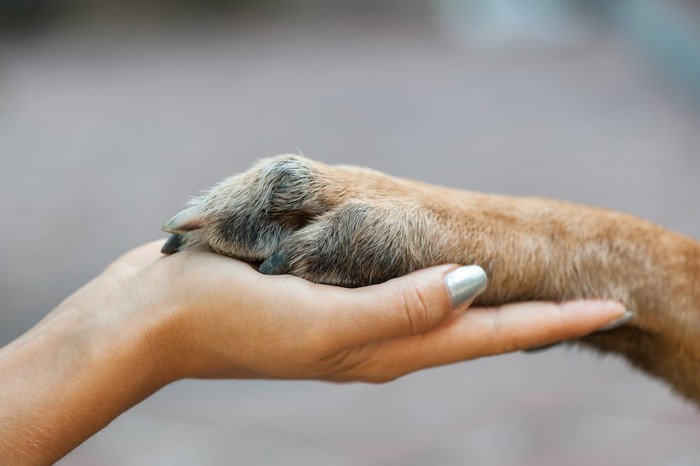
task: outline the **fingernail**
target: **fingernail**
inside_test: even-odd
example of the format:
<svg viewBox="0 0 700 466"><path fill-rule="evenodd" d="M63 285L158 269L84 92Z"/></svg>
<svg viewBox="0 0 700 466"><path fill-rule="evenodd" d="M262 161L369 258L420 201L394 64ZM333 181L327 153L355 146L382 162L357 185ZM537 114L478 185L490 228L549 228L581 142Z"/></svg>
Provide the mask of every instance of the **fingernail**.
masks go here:
<svg viewBox="0 0 700 466"><path fill-rule="evenodd" d="M475 298L486 290L488 283L488 279L486 273L480 266L474 265L461 267L446 274L444 280L453 308L461 307L466 304L471 304Z"/></svg>
<svg viewBox="0 0 700 466"><path fill-rule="evenodd" d="M200 228L202 225L202 221L198 212L198 208L193 206L185 209L173 216L162 228L162 230L168 233L183 233Z"/></svg>
<svg viewBox="0 0 700 466"><path fill-rule="evenodd" d="M634 316L634 312L627 310L624 315L612 321L596 330L598 332L603 332L615 329L629 322Z"/></svg>

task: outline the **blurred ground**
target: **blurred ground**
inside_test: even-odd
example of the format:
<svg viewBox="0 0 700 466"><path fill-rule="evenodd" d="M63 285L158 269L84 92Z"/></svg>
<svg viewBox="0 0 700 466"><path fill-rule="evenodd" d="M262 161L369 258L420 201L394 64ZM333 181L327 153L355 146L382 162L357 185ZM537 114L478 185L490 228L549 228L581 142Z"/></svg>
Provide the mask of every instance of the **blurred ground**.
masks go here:
<svg viewBox="0 0 700 466"><path fill-rule="evenodd" d="M0 209L4 220L0 235L0 344L8 343L121 252L160 235L159 228L189 196L226 175L246 168L258 157L297 150L324 162L366 165L393 174L456 187L523 195L542 195L607 206L638 214L700 239L697 201L700 197L700 114L685 95L620 38L603 31L565 49L553 47L503 49L463 46L445 39L428 20L382 17L283 21L246 16L229 24L178 30L80 31L4 39L0 47ZM427 371L384 386L340 385L300 382L182 382L166 389L127 413L60 463L67 466L106 465L244 464L249 465L695 465L700 463L698 410L672 396L665 386L634 372L618 359L559 349L534 356L512 355Z"/></svg>

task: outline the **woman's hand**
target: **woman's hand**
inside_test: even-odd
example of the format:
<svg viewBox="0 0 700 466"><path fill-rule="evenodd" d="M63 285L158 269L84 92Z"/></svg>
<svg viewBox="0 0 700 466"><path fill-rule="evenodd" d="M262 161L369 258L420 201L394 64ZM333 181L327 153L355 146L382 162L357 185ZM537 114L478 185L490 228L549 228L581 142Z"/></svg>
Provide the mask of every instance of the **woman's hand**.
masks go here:
<svg viewBox="0 0 700 466"><path fill-rule="evenodd" d="M459 266L451 265L429 268L377 286L349 289L314 284L292 276L268 276L259 274L251 265L212 253L186 251L165 258L159 255L157 242L136 249L120 259L105 273L109 276L119 269L119 278L131 288L132 299L141 294L140 302L152 301L151 307L165 312L157 318L161 327L154 333L151 351L167 381L188 377L215 378L296 378L347 381L385 382L422 368L535 347L583 335L624 315L625 309L617 303L584 301L565 303L522 303L495 308L453 309L444 277Z"/></svg>
<svg viewBox="0 0 700 466"><path fill-rule="evenodd" d="M611 302L525 303L493 308L465 309L470 295L456 293L460 274L456 265L433 267L379 285L350 289L313 284L292 276L269 276L258 273L251 265L211 253L187 250L164 258L160 253L161 240L134 249L109 266L103 273L72 295L24 335L0 351L0 464L45 464L56 460L109 423L115 417L170 382L187 377L216 378L297 378L342 381L386 382L418 369L549 344L557 341L579 337L627 316L622 306Z"/></svg>

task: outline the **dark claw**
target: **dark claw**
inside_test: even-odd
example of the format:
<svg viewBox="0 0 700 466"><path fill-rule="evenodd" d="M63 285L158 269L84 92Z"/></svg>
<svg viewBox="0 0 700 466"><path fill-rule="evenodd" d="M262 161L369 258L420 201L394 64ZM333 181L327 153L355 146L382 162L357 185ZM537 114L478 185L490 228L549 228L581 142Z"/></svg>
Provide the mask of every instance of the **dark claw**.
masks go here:
<svg viewBox="0 0 700 466"><path fill-rule="evenodd" d="M179 250L183 243L183 235L179 234L172 234L165 243L161 249L161 253L168 255L175 253Z"/></svg>
<svg viewBox="0 0 700 466"><path fill-rule="evenodd" d="M272 255L261 264L259 268L259 272L269 275L277 275L284 274L288 272L288 265L285 256L278 252Z"/></svg>

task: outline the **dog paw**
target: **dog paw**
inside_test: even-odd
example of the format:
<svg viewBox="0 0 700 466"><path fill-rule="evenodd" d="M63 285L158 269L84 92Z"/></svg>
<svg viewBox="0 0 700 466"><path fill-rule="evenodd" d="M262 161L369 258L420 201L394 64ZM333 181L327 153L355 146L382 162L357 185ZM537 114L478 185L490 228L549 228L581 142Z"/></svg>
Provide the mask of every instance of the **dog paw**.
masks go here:
<svg viewBox="0 0 700 466"><path fill-rule="evenodd" d="M244 173L226 179L199 197L192 200L187 208L175 216L164 226L164 230L173 234L162 250L166 254L202 245L220 254L259 264L259 271L268 274L292 274L314 282L352 287L379 283L417 269L446 261L438 240L439 223L435 214L410 195L400 182L370 170L351 167L332 167L295 155L283 155L263 160Z"/></svg>

